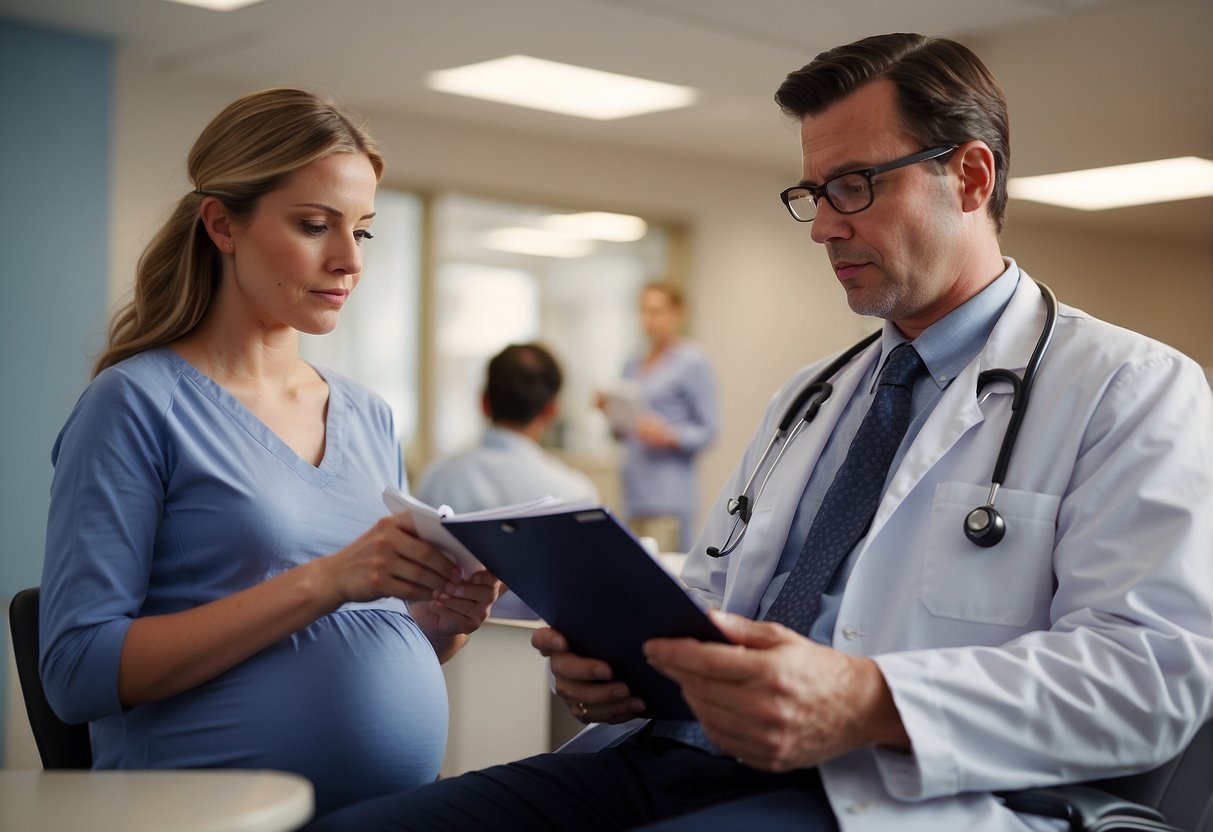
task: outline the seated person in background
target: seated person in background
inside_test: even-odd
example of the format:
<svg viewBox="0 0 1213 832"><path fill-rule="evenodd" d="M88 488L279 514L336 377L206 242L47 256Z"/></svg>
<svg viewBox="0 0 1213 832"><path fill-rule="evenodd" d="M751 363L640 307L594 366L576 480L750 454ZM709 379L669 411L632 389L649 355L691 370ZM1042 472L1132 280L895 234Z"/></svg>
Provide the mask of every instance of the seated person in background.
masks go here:
<svg viewBox="0 0 1213 832"><path fill-rule="evenodd" d="M423 475L414 496L433 506L448 505L456 512L463 513L536 500L550 495L568 500L599 500L598 493L590 478L545 452L538 443L558 414L557 395L563 382L560 366L548 350L537 344L509 345L490 361L481 406L490 423L477 447L433 463ZM536 619L537 615L511 592L505 591L493 606L493 616Z"/></svg>
<svg viewBox="0 0 1213 832"><path fill-rule="evenodd" d="M383 517L383 487L407 487L392 415L384 400L345 377L310 366L298 354L299 333L328 333L361 276L361 244L369 239L382 158L366 133L332 105L305 92L278 88L245 96L221 111L200 135L189 155L190 188L140 260L132 302L117 313L94 375L57 439L42 586L40 671L53 710L69 723L89 722L96 769L265 768L296 772L313 781L318 815L357 800L434 781L444 755L448 722L447 692L440 667L484 620L501 584L483 571L461 582L459 569L416 534L409 514Z"/></svg>

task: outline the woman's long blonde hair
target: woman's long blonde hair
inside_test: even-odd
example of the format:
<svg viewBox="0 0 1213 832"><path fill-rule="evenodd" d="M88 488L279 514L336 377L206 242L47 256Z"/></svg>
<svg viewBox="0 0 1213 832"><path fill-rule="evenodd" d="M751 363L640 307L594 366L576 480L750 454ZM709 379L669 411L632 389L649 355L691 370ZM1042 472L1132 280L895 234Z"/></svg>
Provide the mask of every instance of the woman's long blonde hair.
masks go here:
<svg viewBox="0 0 1213 832"><path fill-rule="evenodd" d="M383 157L367 132L331 103L305 91L278 88L253 93L236 100L216 116L198 137L188 157L188 173L195 189L184 196L140 257L132 300L117 311L110 325L107 345L94 364L93 375L130 356L168 343L191 332L200 323L217 289L221 274L221 259L200 218L199 208L206 195L218 199L234 219L246 219L252 215L262 195L279 187L290 174L316 160L338 152L362 153L369 158L378 178L383 172Z"/></svg>

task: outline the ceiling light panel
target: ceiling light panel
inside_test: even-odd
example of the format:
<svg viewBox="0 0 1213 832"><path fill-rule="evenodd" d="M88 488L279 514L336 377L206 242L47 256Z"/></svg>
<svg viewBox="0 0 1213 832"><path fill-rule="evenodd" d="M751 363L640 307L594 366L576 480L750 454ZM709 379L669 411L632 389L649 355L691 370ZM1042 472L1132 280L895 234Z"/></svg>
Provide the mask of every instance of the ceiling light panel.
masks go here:
<svg viewBox="0 0 1213 832"><path fill-rule="evenodd" d="M264 1L262 0L166 0L166 2L172 2L201 8L214 11L233 11Z"/></svg>
<svg viewBox="0 0 1213 832"><path fill-rule="evenodd" d="M1091 211L1213 196L1213 161L1196 157L1180 157L1169 159L1030 177L1011 178L1007 184L1010 197L1076 209Z"/></svg>
<svg viewBox="0 0 1213 832"><path fill-rule="evenodd" d="M573 239L584 239L617 242L631 242L643 238L648 231L647 222L636 216L604 212L584 212L572 214L552 214L543 218L542 223L543 228L565 237Z"/></svg>
<svg viewBox="0 0 1213 832"><path fill-rule="evenodd" d="M697 100L697 91L691 88L575 66L522 55L514 55L485 62L428 73L427 86L438 91L596 120L609 120L689 106Z"/></svg>
<svg viewBox="0 0 1213 832"><path fill-rule="evenodd" d="M592 240L571 239L547 230L523 227L497 228L484 234L481 239L481 244L486 248L494 250L527 255L561 258L579 258L589 255L597 246Z"/></svg>

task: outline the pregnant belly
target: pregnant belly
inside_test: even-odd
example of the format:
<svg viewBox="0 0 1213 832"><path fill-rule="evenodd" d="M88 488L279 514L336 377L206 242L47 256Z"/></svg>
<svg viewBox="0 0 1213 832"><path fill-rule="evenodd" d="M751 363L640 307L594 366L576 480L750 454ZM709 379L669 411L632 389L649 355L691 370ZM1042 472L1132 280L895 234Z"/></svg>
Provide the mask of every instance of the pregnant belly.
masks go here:
<svg viewBox="0 0 1213 832"><path fill-rule="evenodd" d="M270 768L301 773L315 784L318 814L358 800L434 781L438 773L446 741L448 718L446 692L441 669L428 642L408 616L387 610L363 609L334 613L194 691L132 710L122 720L121 732L97 731L98 767L203 767Z"/></svg>

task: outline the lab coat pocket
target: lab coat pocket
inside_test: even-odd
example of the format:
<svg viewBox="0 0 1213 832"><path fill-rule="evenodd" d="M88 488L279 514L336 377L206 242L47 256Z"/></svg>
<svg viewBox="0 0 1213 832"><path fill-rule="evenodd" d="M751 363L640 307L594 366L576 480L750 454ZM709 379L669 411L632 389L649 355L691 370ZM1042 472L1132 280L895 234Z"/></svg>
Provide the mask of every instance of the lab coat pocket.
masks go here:
<svg viewBox="0 0 1213 832"><path fill-rule="evenodd" d="M1003 489L998 492L995 505L1005 521L1007 530L1003 540L991 548L982 548L969 541L962 530L965 517L973 508L987 504L989 486L947 481L937 487L933 502L923 572L922 599L929 612L938 617L1023 628L1035 615L1046 614L1053 588L1052 553L1060 498L1055 495Z"/></svg>

